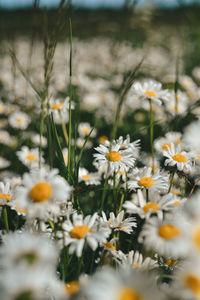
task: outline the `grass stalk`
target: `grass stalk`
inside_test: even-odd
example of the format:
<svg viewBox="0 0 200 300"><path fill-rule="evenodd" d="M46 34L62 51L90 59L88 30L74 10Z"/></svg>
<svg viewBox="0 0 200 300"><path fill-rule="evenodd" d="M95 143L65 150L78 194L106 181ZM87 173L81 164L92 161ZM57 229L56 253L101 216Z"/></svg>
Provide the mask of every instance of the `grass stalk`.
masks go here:
<svg viewBox="0 0 200 300"><path fill-rule="evenodd" d="M70 96L69 105L69 126L68 147L68 180L70 183L71 173L71 146L72 128L72 119L71 112L72 94L72 25L71 20L69 17L69 21L70 37L70 63L69 67L70 83L69 87L70 91L70 93L69 98Z"/></svg>

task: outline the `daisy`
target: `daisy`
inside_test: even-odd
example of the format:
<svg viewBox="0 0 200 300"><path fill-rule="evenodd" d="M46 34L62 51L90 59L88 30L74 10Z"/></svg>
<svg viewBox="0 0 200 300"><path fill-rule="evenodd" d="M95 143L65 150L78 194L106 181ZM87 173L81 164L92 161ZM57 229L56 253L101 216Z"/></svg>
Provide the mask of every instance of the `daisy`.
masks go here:
<svg viewBox="0 0 200 300"><path fill-rule="evenodd" d="M3 157L0 157L0 169L3 169L9 167L11 164L8 160Z"/></svg>
<svg viewBox="0 0 200 300"><path fill-rule="evenodd" d="M155 284L155 280L153 276L148 275L141 271L136 269L126 268L122 268L117 271L107 267L105 267L97 272L86 284L83 289L83 295L89 300L103 300L117 300L115 299L122 300L134 299L141 300L163 300L163 295L157 288Z"/></svg>
<svg viewBox="0 0 200 300"><path fill-rule="evenodd" d="M135 223L136 218L132 217L124 219L124 211L122 210L115 218L115 215L112 211L109 215L110 218L108 220L105 213L103 211L102 213L103 221L110 229L114 229L114 231L123 231L129 234L133 231L133 228L131 227L137 227L136 221Z"/></svg>
<svg viewBox="0 0 200 300"><path fill-rule="evenodd" d="M174 274L174 278L175 278L173 282L172 289L173 294L179 299L192 300L199 300L200 298L200 261L199 256L193 256L193 257L180 264L180 268L176 270Z"/></svg>
<svg viewBox="0 0 200 300"><path fill-rule="evenodd" d="M144 270L148 270L156 268L159 266L157 261L149 257L144 258L142 254L138 251L135 251L135 253L132 249L128 254L122 254L120 258L120 264L121 266L126 268L131 266L134 268L136 268ZM120 251L119 251L117 252L122 252Z"/></svg>
<svg viewBox="0 0 200 300"><path fill-rule="evenodd" d="M163 137L159 138L154 141L154 146L157 152L162 154L163 152L163 150L168 150L168 147L171 148L171 143L178 144L176 145L181 144L181 140L182 134L178 132L169 132Z"/></svg>
<svg viewBox="0 0 200 300"><path fill-rule="evenodd" d="M64 148L62 151L64 161L67 166L68 163L68 148Z"/></svg>
<svg viewBox="0 0 200 300"><path fill-rule="evenodd" d="M32 142L36 145L38 146L40 145L40 141L41 139L41 143L42 147L46 147L47 145L47 139L43 136L38 135L40 134L32 134L31 137Z"/></svg>
<svg viewBox="0 0 200 300"><path fill-rule="evenodd" d="M27 128L31 120L30 119L28 115L23 112L17 111L18 112L13 112L9 117L8 119L9 125L13 127L14 128L19 129L23 129L23 130Z"/></svg>
<svg viewBox="0 0 200 300"><path fill-rule="evenodd" d="M129 150L131 149L120 150L121 145L116 143L115 141L111 144L111 146L109 142L104 145L100 145L94 149L99 153L95 153L93 156L95 157L95 161L99 164L99 167L104 166L106 170L110 169L111 172L116 172L119 170L128 171L129 168L133 167L135 162L135 158L133 152Z"/></svg>
<svg viewBox="0 0 200 300"><path fill-rule="evenodd" d="M67 202L69 200L72 189L66 181L62 177L58 175L58 169L47 170L45 167L40 169L35 169L28 173L24 174L22 181L22 186L18 186L15 191L15 199L14 204L22 209L27 209L27 218L31 220L35 218L38 218L43 220L47 220L53 216L58 216L60 212L60 205Z"/></svg>
<svg viewBox="0 0 200 300"><path fill-rule="evenodd" d="M129 213L134 214L138 214L143 220L144 218L148 219L152 216L150 215L156 214L159 219L163 219L164 211L168 211L173 209L174 201L173 196L172 194L168 194L164 196L163 197L159 194L155 192L150 192L149 196L149 200L148 202L146 198L140 189L139 191L138 189L137 194L132 201L126 201L123 206L127 211Z"/></svg>
<svg viewBox="0 0 200 300"><path fill-rule="evenodd" d="M127 149L132 150L134 153L136 158L137 157L138 157L139 152L140 148L140 140L137 140L133 142L130 142L130 135L128 134L125 139L121 136L117 139L115 143L118 144L120 144L120 150Z"/></svg>
<svg viewBox="0 0 200 300"><path fill-rule="evenodd" d="M142 169L136 169L132 171L132 172L129 176L128 184L128 188L132 190L139 189L137 188L142 189L144 188L150 190L148 191L166 192L168 189L169 180L168 175L162 174L159 171L159 170L152 174L152 168L145 167Z"/></svg>
<svg viewBox="0 0 200 300"><path fill-rule="evenodd" d="M99 185L101 181L100 178L101 180L100 174L97 172L93 173L89 173L85 168L79 168L79 181L85 182L86 185Z"/></svg>
<svg viewBox="0 0 200 300"><path fill-rule="evenodd" d="M21 162L25 165L30 168L38 168L39 166L39 150L38 148L30 149L26 146L23 146L20 151L17 151L17 156ZM41 155L41 161L43 164L44 160L43 157Z"/></svg>
<svg viewBox="0 0 200 300"><path fill-rule="evenodd" d="M62 122L67 123L69 119L69 97L67 97L67 98L63 100L59 99L54 100L56 101L51 101L50 106L50 111L53 112L54 120L56 124L61 124ZM74 109L75 106L73 100L72 102L71 109Z"/></svg>
<svg viewBox="0 0 200 300"><path fill-rule="evenodd" d="M23 263L17 267L9 269L5 271L0 275L1 287L1 300L35 299L40 300L49 300L53 299L58 300L66 299L66 294L64 284L59 281L55 274L48 266L44 268L28 268Z"/></svg>
<svg viewBox="0 0 200 300"><path fill-rule="evenodd" d="M159 254L164 256L176 258L181 257L186 255L188 250L188 246L186 236L186 231L188 230L188 226L181 217L175 219L173 215L173 218L166 219L163 221L158 219L154 217L148 220L144 225L138 239L138 243L143 243L147 250L153 250Z"/></svg>
<svg viewBox="0 0 200 300"><path fill-rule="evenodd" d="M88 135L89 135L89 134L92 129L92 128L89 123L85 122L87 123L79 123L78 128L78 132L80 136L84 138L85 137ZM92 133L91 133L90 137L95 137L97 132L96 133L96 129L93 129Z"/></svg>
<svg viewBox="0 0 200 300"><path fill-rule="evenodd" d="M4 184L3 182L0 182L0 203L1 207L3 205L8 205L9 202L12 201L12 192L10 187L10 183L8 182Z"/></svg>
<svg viewBox="0 0 200 300"><path fill-rule="evenodd" d="M184 147L190 151L193 151L199 153L200 151L200 142L199 138L200 126L200 121L197 121L192 123L184 129L183 139L183 143Z"/></svg>
<svg viewBox="0 0 200 300"><path fill-rule="evenodd" d="M142 84L139 82L134 83L132 87L133 96L134 95L135 95L139 96L142 100L146 100L148 99L154 102L159 105L163 104L161 100L168 101L170 95L168 90L162 90L162 86L161 83L151 80L148 81L146 81Z"/></svg>
<svg viewBox="0 0 200 300"><path fill-rule="evenodd" d="M175 146L174 143L170 143L170 147L168 147L168 149L163 151L163 156L167 157L167 159L165 161L165 165L168 166L176 166L176 168L180 171L184 171L182 172L188 173L191 171L192 167L192 154L188 152L182 151L180 145Z"/></svg>
<svg viewBox="0 0 200 300"><path fill-rule="evenodd" d="M96 213L91 216L86 216L84 219L82 215L72 214L72 223L69 219L62 224L64 242L65 246L70 245L69 250L69 254L76 252L77 257L81 257L85 241L94 252L97 248L99 243L105 243L107 239L110 234L110 229L103 224L97 221L97 215Z"/></svg>
<svg viewBox="0 0 200 300"><path fill-rule="evenodd" d="M28 232L14 232L3 236L3 244L0 248L0 261L1 267L6 268L13 268L18 265L23 263L27 265L27 268L35 268L47 265L51 268L55 269L56 267L59 252L56 246L47 236L43 235L35 234L31 234Z"/></svg>
<svg viewBox="0 0 200 300"><path fill-rule="evenodd" d="M78 148L82 148L85 142L85 139L81 137L80 137L76 139L76 144ZM85 145L86 150L87 149L92 148L92 142L89 140L88 139Z"/></svg>

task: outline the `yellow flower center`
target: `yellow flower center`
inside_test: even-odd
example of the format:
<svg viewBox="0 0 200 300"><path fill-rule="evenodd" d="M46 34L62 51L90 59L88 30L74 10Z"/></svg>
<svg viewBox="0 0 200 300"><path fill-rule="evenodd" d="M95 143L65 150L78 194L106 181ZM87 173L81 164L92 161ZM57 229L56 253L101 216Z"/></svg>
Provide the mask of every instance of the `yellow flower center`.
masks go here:
<svg viewBox="0 0 200 300"><path fill-rule="evenodd" d="M17 185L21 182L17 181L13 181L14 186L15 185Z"/></svg>
<svg viewBox="0 0 200 300"><path fill-rule="evenodd" d="M52 109L55 110L59 109L63 107L63 104L62 103L58 103L54 105L53 104Z"/></svg>
<svg viewBox="0 0 200 300"><path fill-rule="evenodd" d="M90 179L90 176L88 175L82 175L81 177L83 178L81 179L88 180Z"/></svg>
<svg viewBox="0 0 200 300"><path fill-rule="evenodd" d="M189 91L188 93L187 91L187 94L190 100L193 100L195 98L195 94L193 92Z"/></svg>
<svg viewBox="0 0 200 300"><path fill-rule="evenodd" d="M168 148L171 149L171 144L169 143L164 143L162 146L163 151L164 150L168 150Z"/></svg>
<svg viewBox="0 0 200 300"><path fill-rule="evenodd" d="M76 239L80 239L84 238L85 235L89 232L90 232L90 228L88 226L84 225L80 225L76 226L71 230L70 235L71 237Z"/></svg>
<svg viewBox="0 0 200 300"><path fill-rule="evenodd" d="M154 180L150 177L143 177L139 180L138 185L141 186L142 186L146 188L149 188L154 185Z"/></svg>
<svg viewBox="0 0 200 300"><path fill-rule="evenodd" d="M197 249L200 251L200 226L198 226L195 230L193 234L193 241Z"/></svg>
<svg viewBox="0 0 200 300"><path fill-rule="evenodd" d="M52 193L52 188L49 183L45 182L40 182L36 184L35 184L31 190L30 193L30 198L35 202L43 202L48 201Z"/></svg>
<svg viewBox="0 0 200 300"><path fill-rule="evenodd" d="M147 95L149 97L155 97L158 95L153 91L145 91L145 95Z"/></svg>
<svg viewBox="0 0 200 300"><path fill-rule="evenodd" d="M181 235L181 231L180 230L177 226L170 224L166 224L164 225L163 225L159 228L158 233L160 237L167 240L172 240L170 239L176 238L176 237Z"/></svg>
<svg viewBox="0 0 200 300"><path fill-rule="evenodd" d="M66 290L69 295L73 295L79 292L80 290L80 283L77 281L72 281L65 284L65 286Z"/></svg>
<svg viewBox="0 0 200 300"><path fill-rule="evenodd" d="M196 295L200 296L200 278L193 274L188 274L185 278L185 282L188 288ZM199 297L198 298L199 300Z"/></svg>
<svg viewBox="0 0 200 300"><path fill-rule="evenodd" d="M104 144L107 139L108 141L108 137L106 136L101 136L99 139L100 144Z"/></svg>
<svg viewBox="0 0 200 300"><path fill-rule="evenodd" d="M135 263L131 266L134 268L138 268L139 264Z"/></svg>
<svg viewBox="0 0 200 300"><path fill-rule="evenodd" d="M152 210L156 211L160 208L159 207L156 203L151 202L146 204L145 204L142 209L144 209L142 210L146 213L148 213L151 208Z"/></svg>
<svg viewBox="0 0 200 300"><path fill-rule="evenodd" d="M179 191L175 189L172 191L172 195L173 194L177 196L179 195Z"/></svg>
<svg viewBox="0 0 200 300"><path fill-rule="evenodd" d="M118 174L124 174L125 172L126 171L122 171L118 170L117 173Z"/></svg>
<svg viewBox="0 0 200 300"><path fill-rule="evenodd" d="M23 122L23 119L19 117L17 119L16 117L16 121L19 125L20 124Z"/></svg>
<svg viewBox="0 0 200 300"><path fill-rule="evenodd" d="M0 195L0 199L6 198L5 199L9 202L11 200L11 196L9 194L1 193Z"/></svg>
<svg viewBox="0 0 200 300"><path fill-rule="evenodd" d="M186 162L187 160L186 156L182 154L176 154L172 156L172 159L178 162Z"/></svg>
<svg viewBox="0 0 200 300"><path fill-rule="evenodd" d="M26 157L27 160L31 161L35 161L36 158L34 154L27 154Z"/></svg>
<svg viewBox="0 0 200 300"><path fill-rule="evenodd" d="M90 129L88 128L83 128L82 132L83 132L84 135L88 135L90 131Z"/></svg>
<svg viewBox="0 0 200 300"><path fill-rule="evenodd" d="M110 151L112 152L108 152L106 155L106 159L113 162L116 162L121 160L121 154L119 152L115 151Z"/></svg>
<svg viewBox="0 0 200 300"><path fill-rule="evenodd" d="M181 140L180 139L176 139L178 140L175 140L176 145L177 144L181 144Z"/></svg>
<svg viewBox="0 0 200 300"><path fill-rule="evenodd" d="M133 289L129 287L125 287L127 288L123 288L120 292L118 298L118 300L143 300L143 298L138 292Z"/></svg>
<svg viewBox="0 0 200 300"><path fill-rule="evenodd" d="M173 206L175 207L179 207L181 205L180 201L177 200L173 202Z"/></svg>
<svg viewBox="0 0 200 300"><path fill-rule="evenodd" d="M167 265L169 266L173 266L177 264L177 261L176 261L172 259L168 259L166 262Z"/></svg>
<svg viewBox="0 0 200 300"><path fill-rule="evenodd" d="M116 247L109 242L105 242L104 245L105 246L110 249L116 250Z"/></svg>

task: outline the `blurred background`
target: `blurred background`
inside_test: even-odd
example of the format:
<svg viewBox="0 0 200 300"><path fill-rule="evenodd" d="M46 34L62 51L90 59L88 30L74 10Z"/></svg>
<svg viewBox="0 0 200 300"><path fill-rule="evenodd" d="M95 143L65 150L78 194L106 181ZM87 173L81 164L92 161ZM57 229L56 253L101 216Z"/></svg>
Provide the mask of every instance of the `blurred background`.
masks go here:
<svg viewBox="0 0 200 300"><path fill-rule="evenodd" d="M90 37L106 36L118 40L127 40L133 43L134 47L140 46L147 41L151 44L159 45L167 50L172 40L176 40L175 44L179 44L181 51L184 49L186 57L186 72L190 72L193 65L198 64L200 57L199 41L200 31L200 22L199 18L200 8L200 0L100 0L66 0L60 16L63 21L63 30L59 30L59 40L66 39L66 28L69 15L72 19L73 27L73 36L78 37L82 39ZM37 39L41 39L48 19L48 28L50 32L55 25L56 19L56 15L60 0L0 0L0 40L11 40L15 39L19 36L33 36ZM191 59L187 59L188 54Z"/></svg>

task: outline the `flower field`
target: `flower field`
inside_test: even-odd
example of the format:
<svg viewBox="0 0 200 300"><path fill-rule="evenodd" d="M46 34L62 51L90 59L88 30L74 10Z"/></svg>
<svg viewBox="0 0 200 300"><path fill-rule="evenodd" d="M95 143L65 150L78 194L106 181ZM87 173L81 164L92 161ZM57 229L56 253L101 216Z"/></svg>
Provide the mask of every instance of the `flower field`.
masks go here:
<svg viewBox="0 0 200 300"><path fill-rule="evenodd" d="M95 34L90 13L87 21L81 23L79 34L76 20L67 14L62 0L49 26L50 19L48 14L44 13L40 35L36 37L34 29L30 35L17 33L2 38L2 46L0 50L0 259L0 300L7 300L163 300L200 300L200 82L199 49L197 37L200 30L197 25L190 27L187 22L164 26L160 20L160 32L154 18L158 11L122 12L127 32L137 32L136 37L118 38L123 30L118 19L97 26L113 29L113 37L108 34ZM83 36L84 24L91 28L91 37ZM192 19L189 13L187 21ZM185 11L180 10L181 17Z"/></svg>

